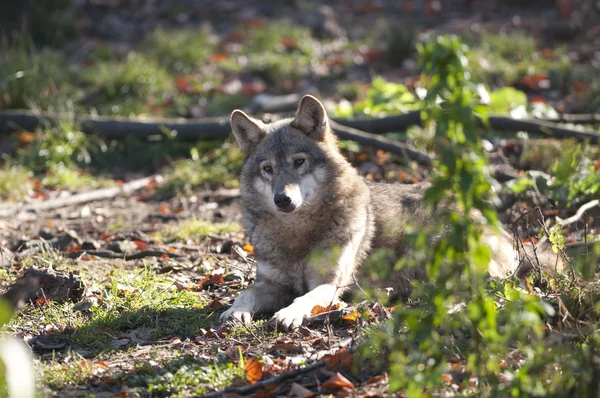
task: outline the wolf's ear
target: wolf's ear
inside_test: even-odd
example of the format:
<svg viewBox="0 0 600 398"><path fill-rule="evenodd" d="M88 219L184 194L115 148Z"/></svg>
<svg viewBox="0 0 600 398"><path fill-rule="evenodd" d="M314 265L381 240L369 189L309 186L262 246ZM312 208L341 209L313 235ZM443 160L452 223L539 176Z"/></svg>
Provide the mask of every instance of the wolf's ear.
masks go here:
<svg viewBox="0 0 600 398"><path fill-rule="evenodd" d="M264 125L261 121L253 119L240 110L233 110L230 120L232 131L244 155L245 156L249 156L254 150L265 134Z"/></svg>
<svg viewBox="0 0 600 398"><path fill-rule="evenodd" d="M326 135L329 131L328 117L324 108L320 101L311 95L305 95L301 100L298 110L292 124L293 127L303 132L308 136L318 141L324 141Z"/></svg>

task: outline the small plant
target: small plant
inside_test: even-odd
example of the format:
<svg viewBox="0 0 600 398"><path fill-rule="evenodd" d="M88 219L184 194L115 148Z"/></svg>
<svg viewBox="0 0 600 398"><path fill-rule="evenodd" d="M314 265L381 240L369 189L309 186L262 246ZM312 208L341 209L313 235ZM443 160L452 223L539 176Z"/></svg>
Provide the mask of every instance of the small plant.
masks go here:
<svg viewBox="0 0 600 398"><path fill-rule="evenodd" d="M5 201L17 201L26 197L33 187L33 184L31 180L32 174L31 172L19 166L14 166L9 163L7 163L0 167L0 200Z"/></svg>
<svg viewBox="0 0 600 398"><path fill-rule="evenodd" d="M227 143L217 148L214 143L201 142L190 151L191 159L177 160L165 170L166 180L166 190L180 192L189 192L195 187L205 184L212 184L216 183L223 184L227 187L234 187L238 184L236 176L238 175L242 165L243 158L237 146Z"/></svg>
<svg viewBox="0 0 600 398"><path fill-rule="evenodd" d="M533 393L536 387L527 385L536 366L528 362L522 366L509 366L513 381L501 380L502 364L509 350L514 347L525 357L531 358L534 351L555 358L563 352L538 343L543 336L542 319L553 314L554 310L534 295L527 295L512 287L510 281L502 282L500 293L506 299L500 311L495 296L488 292L486 282L487 268L491 258L491 250L482 243L484 224L493 231L497 226L496 215L490 204L492 192L487 171L486 162L474 116L476 88L472 82L467 60L468 48L455 37L443 35L419 46L420 62L428 82L423 82L427 89L425 119L427 125L435 120L435 138L440 154L431 188L426 192L425 200L438 209L440 224L410 234L415 240L415 249L411 257L403 259L397 266L424 266L431 283L417 283L413 296L416 305L395 309L393 323L394 333L383 331L373 335L374 346L389 346L390 390L401 390L410 397L434 393L445 388L451 361L479 380L474 387L465 379L456 382L464 394L498 396L512 390L514 396ZM431 243L430 238L443 228L449 232L445 239ZM484 222L473 220L470 215L474 209L482 213ZM440 205L449 201L459 205L452 210L445 210ZM557 384L547 392L561 390Z"/></svg>
<svg viewBox="0 0 600 398"><path fill-rule="evenodd" d="M514 181L507 184L514 193L519 194L535 186L538 191L546 195L558 205L567 207L583 203L597 197L600 190L600 175L598 161L591 158L589 151L584 151L583 145L563 145L563 152L550 168L549 174L537 172L530 172L531 176Z"/></svg>
<svg viewBox="0 0 600 398"><path fill-rule="evenodd" d="M241 232L241 227L236 223L215 223L199 219L193 219L181 221L176 225L168 225L162 228L156 235L156 239L167 243L175 241L198 241L204 238L209 234L221 234L229 232Z"/></svg>
<svg viewBox="0 0 600 398"><path fill-rule="evenodd" d="M71 168L79 166L83 166L90 162L89 155L87 151L87 137L79 130L75 124L69 121L65 120L54 126L49 125L33 133L34 138L28 140L29 144L17 150L14 162L39 173L44 172L53 166L62 166Z"/></svg>
<svg viewBox="0 0 600 398"><path fill-rule="evenodd" d="M356 103L350 108L338 106L334 111L337 117L365 116L365 115L378 117L393 114L405 113L411 110L418 109L420 105L415 95L403 84L388 82L379 76L373 80L364 98Z"/></svg>

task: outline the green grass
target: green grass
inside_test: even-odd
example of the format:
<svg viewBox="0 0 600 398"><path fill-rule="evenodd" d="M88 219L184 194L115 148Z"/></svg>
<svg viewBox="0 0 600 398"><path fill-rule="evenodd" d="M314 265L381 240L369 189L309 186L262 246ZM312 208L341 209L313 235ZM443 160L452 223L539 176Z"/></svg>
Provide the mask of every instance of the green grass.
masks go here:
<svg viewBox="0 0 600 398"><path fill-rule="evenodd" d="M185 290L177 291L173 283L159 276L147 269L136 271L118 271L111 275L108 282L104 287L102 298L106 306L95 308L90 319L74 331L71 338L74 343L86 348L98 351L104 350L114 337L139 328L150 328L153 340L175 336L185 336L193 338L201 333L201 329L209 326L212 316L212 312L201 312L202 308L206 305L209 299L201 294L195 293Z"/></svg>
<svg viewBox="0 0 600 398"><path fill-rule="evenodd" d="M113 186L115 182L111 179L107 179L95 177L84 171L76 168L70 168L60 164L50 166L49 170L42 180L42 183L45 187L59 189L66 189L70 191L76 191L82 188L91 189Z"/></svg>
<svg viewBox="0 0 600 398"><path fill-rule="evenodd" d="M240 366L227 362L220 362L215 359L211 364L188 355L172 360L159 367L146 364L139 365L133 376L124 382L134 388L138 387L154 396L162 397L171 396L186 396L205 393L213 389L222 389L230 385L233 381L243 379L244 373Z"/></svg>
<svg viewBox="0 0 600 398"><path fill-rule="evenodd" d="M65 120L54 126L48 125L37 130L30 139L17 150L13 160L14 164L21 165L36 172L41 173L45 172L51 166L56 166L61 165L67 167L75 167L82 166L90 162L87 155L88 137L78 130L78 126L69 120Z"/></svg>
<svg viewBox="0 0 600 398"><path fill-rule="evenodd" d="M160 28L152 32L142 45L142 50L147 56L157 60L163 66L171 72L175 73L184 74L198 72L203 65L215 50L216 38L208 34L197 29L190 28L174 30L168 30Z"/></svg>
<svg viewBox="0 0 600 398"><path fill-rule="evenodd" d="M0 200L5 201L16 201L24 199L33 187L33 183L31 181L32 173L24 168L17 166L13 166L9 163L6 164L0 167Z"/></svg>
<svg viewBox="0 0 600 398"><path fill-rule="evenodd" d="M166 184L164 190L168 192L175 192L190 193L193 189L203 185L223 185L230 188L237 187L238 183L238 178L243 161L243 156L237 144L229 142L222 144L218 144L207 142L200 142L190 151L191 159L183 159L174 161L171 165L164 170Z"/></svg>
<svg viewBox="0 0 600 398"><path fill-rule="evenodd" d="M114 388L120 389L127 388L132 394L137 393L143 396L164 397L176 397L202 394L215 389L222 389L230 385L234 381L243 379L244 375L243 369L238 365L228 362L215 360L211 361L203 360L176 350L172 352L166 357L160 358L157 350L153 350L147 359L130 359L133 363L131 370L125 371L115 368L108 368L103 361L91 360L85 360L74 354L75 358L71 362L61 363L53 361L39 364L43 382L54 390L70 389L91 384L109 384Z"/></svg>
<svg viewBox="0 0 600 398"><path fill-rule="evenodd" d="M175 225L165 225L156 233L155 238L159 241L165 242L182 241L189 241L187 240L197 241L205 237L209 234L217 234L241 232L241 226L236 223L215 223L208 221L194 218L194 219L180 221Z"/></svg>
<svg viewBox="0 0 600 398"><path fill-rule="evenodd" d="M32 332L43 332L38 327L49 324L68 333L70 342L75 346L96 354L102 351L111 350L110 342L136 329L145 328L151 329L151 339L160 339L175 336L185 336L191 338L201 334L201 328L208 328L213 319L213 312L202 310L210 299L201 293L195 293L185 290L178 291L172 282L148 269L131 271L121 270L114 271L101 286L101 304L94 307L87 313L72 310L73 303L55 304L47 306L30 305L16 316L7 326L8 330L31 323ZM59 269L63 268L65 259L50 253L38 257L34 262L39 266L52 266Z"/></svg>
<svg viewBox="0 0 600 398"><path fill-rule="evenodd" d="M0 94L0 108L26 108L39 107L44 109L55 107L70 98L78 98L78 89L71 83L72 75L71 68L63 62L59 54L48 50L44 51L37 50L29 37L23 36L17 40L9 42L5 37L0 38Z"/></svg>
<svg viewBox="0 0 600 398"><path fill-rule="evenodd" d="M282 78L294 78L300 76L309 65L313 54L313 46L315 42L309 29L287 22L266 22L263 27L250 28L243 44L243 52L248 58L248 69L258 74L268 82L273 83Z"/></svg>
<svg viewBox="0 0 600 398"><path fill-rule="evenodd" d="M92 66L86 70L82 77L92 93L88 98L88 102L101 114L112 115L136 115L152 113L152 107L162 107L165 102L175 94L174 79L165 68L160 65L157 59L146 56L140 53L131 52L122 60L101 62Z"/></svg>

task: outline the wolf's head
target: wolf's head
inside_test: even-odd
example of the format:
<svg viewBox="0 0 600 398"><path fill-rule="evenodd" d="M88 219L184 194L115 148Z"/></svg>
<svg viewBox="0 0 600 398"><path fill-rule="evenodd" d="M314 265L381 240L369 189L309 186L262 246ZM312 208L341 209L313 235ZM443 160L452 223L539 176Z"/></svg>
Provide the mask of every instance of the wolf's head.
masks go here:
<svg viewBox="0 0 600 398"><path fill-rule="evenodd" d="M295 117L268 124L263 123L250 117L240 110L233 111L231 118L232 131L245 156L241 180L242 192L247 202L251 200L250 206L257 206L256 210L264 210L280 215L310 208L318 201L323 200L328 191L327 187L337 175L341 164L347 164L337 149L337 140L330 128L326 112L322 104L314 97L307 95L301 101Z"/></svg>

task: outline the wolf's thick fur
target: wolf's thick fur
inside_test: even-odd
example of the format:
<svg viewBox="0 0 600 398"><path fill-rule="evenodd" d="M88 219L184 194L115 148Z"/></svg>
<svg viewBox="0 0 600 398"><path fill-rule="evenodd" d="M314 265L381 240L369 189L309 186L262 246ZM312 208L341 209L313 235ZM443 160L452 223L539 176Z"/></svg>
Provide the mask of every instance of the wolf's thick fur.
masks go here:
<svg viewBox="0 0 600 398"><path fill-rule="evenodd" d="M354 283L354 272L372 249L385 247L394 249L399 257L409 249L404 239L404 226L408 220L415 225L430 225L435 222L422 201L426 185L381 184L364 181L338 150L336 137L330 129L326 113L321 103L312 96L304 96L295 117L266 125L237 110L232 113L231 124L234 135L245 155L240 184L243 202L243 224L250 241L254 245L257 263L257 278L254 285L239 295L232 307L221 315L221 320L236 319L248 323L255 312L276 312L272 319L281 329L297 328L316 305L325 306L337 300L340 294ZM508 234L494 235L489 233L485 237L494 254L490 266L490 274L495 277L503 277L514 271L518 264L513 254L512 240ZM410 280L425 278L424 270L415 269L396 273L388 281L398 296L407 296L410 291Z"/></svg>

